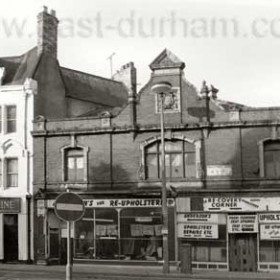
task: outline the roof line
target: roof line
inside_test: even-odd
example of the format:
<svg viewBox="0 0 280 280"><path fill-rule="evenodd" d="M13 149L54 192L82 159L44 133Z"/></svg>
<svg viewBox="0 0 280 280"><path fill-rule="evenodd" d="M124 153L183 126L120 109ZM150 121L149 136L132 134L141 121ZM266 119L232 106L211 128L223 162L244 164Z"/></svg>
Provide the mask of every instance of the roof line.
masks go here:
<svg viewBox="0 0 280 280"><path fill-rule="evenodd" d="M78 73L83 74L89 76L98 78L109 81L114 82L119 84L123 84L122 82L107 78L99 76L92 74L91 74L81 71L69 68L68 68L61 66L59 67L62 69L68 70Z"/></svg>
<svg viewBox="0 0 280 280"><path fill-rule="evenodd" d="M29 49L29 50L25 52L20 55L14 56L8 56L0 57L0 59L4 59L15 58L21 58L28 53L34 49L37 48L36 46Z"/></svg>
<svg viewBox="0 0 280 280"><path fill-rule="evenodd" d="M72 95L69 95L69 93L66 93L66 98L69 98L77 100L89 102L96 105L106 106L109 107L113 108L116 106L107 105L109 104L100 103L86 99L87 98L78 98Z"/></svg>

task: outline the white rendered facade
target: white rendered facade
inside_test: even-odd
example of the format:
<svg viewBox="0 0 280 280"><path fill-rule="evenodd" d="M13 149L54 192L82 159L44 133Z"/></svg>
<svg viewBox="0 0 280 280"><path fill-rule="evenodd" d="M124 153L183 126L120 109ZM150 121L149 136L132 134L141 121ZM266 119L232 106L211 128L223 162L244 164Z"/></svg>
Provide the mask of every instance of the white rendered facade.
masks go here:
<svg viewBox="0 0 280 280"><path fill-rule="evenodd" d="M11 253L5 251L5 244L12 237L8 236L9 230L9 222L10 218L15 218L17 225L17 236L18 240L15 238L14 246L10 245L11 250L16 250L12 254L16 261L16 254L18 261L29 261L33 259L33 243L32 238L33 234L32 201L33 189L32 191L33 165L32 161L33 155L33 147L31 134L34 108L34 96L37 92L37 82L31 79L26 79L24 85L10 85L0 86L1 127L0 136L0 208L0 260L6 261L10 261L9 257ZM16 116L13 122L13 131L11 133L8 128L8 109L13 107ZM16 169L12 175L9 164L12 160ZM13 186L9 185L9 179L13 175Z"/></svg>

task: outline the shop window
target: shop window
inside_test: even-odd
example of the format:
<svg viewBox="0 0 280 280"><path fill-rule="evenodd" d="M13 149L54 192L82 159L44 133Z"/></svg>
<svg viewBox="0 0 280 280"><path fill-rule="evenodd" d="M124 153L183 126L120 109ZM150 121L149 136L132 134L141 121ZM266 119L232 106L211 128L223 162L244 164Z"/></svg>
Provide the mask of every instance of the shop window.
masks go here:
<svg viewBox="0 0 280 280"><path fill-rule="evenodd" d="M188 240L188 241L192 246L192 260L195 262L225 262L227 261L226 238L226 225L220 225L218 226L219 236L219 240L208 240L202 239L199 241L194 241Z"/></svg>
<svg viewBox="0 0 280 280"><path fill-rule="evenodd" d="M280 241L265 240L261 240L260 242L259 249L260 258L260 262L280 262Z"/></svg>
<svg viewBox="0 0 280 280"><path fill-rule="evenodd" d="M119 258L118 227L118 212L114 209L86 209L86 213L82 220L78 221L75 226L76 227L75 246L75 258L94 259L110 259Z"/></svg>
<svg viewBox="0 0 280 280"><path fill-rule="evenodd" d="M264 169L265 177L275 178L279 178L280 176L280 141L266 141L263 148L264 150Z"/></svg>
<svg viewBox="0 0 280 280"><path fill-rule="evenodd" d="M192 178L196 177L196 160L195 145L191 143L185 141L179 140L175 140L169 141L169 140L165 142L165 154L166 176L168 178ZM156 141L145 147L145 168L146 178L151 179L157 179L161 177L161 141Z"/></svg>
<svg viewBox="0 0 280 280"><path fill-rule="evenodd" d="M18 187L18 160L15 158L7 158L6 161L6 187Z"/></svg>
<svg viewBox="0 0 280 280"><path fill-rule="evenodd" d="M80 259L106 259L129 260L141 260L154 261L162 259L162 216L160 207L150 207L148 208L130 208L114 209L108 208L86 209L85 216L79 221L75 223L74 257Z"/></svg>
<svg viewBox="0 0 280 280"><path fill-rule="evenodd" d="M150 208L148 209L123 209L121 212L121 252L122 256L126 259L139 260L157 260L162 259L162 232L161 234L162 227L161 208Z"/></svg>
<svg viewBox="0 0 280 280"><path fill-rule="evenodd" d="M83 149L78 148L74 148L72 149L67 149L66 154L65 152L66 161L65 159L66 165L66 180L69 181L73 181L75 182L84 180L84 176L85 162L84 156Z"/></svg>

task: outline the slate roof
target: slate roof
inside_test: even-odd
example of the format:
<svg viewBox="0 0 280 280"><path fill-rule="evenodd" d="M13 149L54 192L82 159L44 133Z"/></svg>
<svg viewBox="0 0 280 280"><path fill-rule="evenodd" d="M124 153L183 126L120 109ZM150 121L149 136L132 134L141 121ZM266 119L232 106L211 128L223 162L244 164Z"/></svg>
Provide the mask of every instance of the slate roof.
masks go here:
<svg viewBox="0 0 280 280"><path fill-rule="evenodd" d="M97 76L66 68L64 67L59 67L66 91L66 97L93 103L105 106L104 109L108 107L121 107L125 104L127 104L128 96L127 90L123 83ZM20 85L25 82L26 78L33 78L35 75L37 67L40 62L40 57L37 52L37 46L20 56L0 58L0 67L5 67L5 75L2 84L5 85Z"/></svg>
<svg viewBox="0 0 280 280"><path fill-rule="evenodd" d="M66 90L66 96L72 98L91 102L102 105L114 107L123 106L125 102L126 104L128 99L128 95L126 87L120 82L104 78L97 76L74 70L62 67L60 67L62 75Z"/></svg>
<svg viewBox="0 0 280 280"><path fill-rule="evenodd" d="M34 76L33 75L36 69L39 59L40 59L37 53L37 47L35 47L24 54L20 56L12 57L6 57L0 58L0 67L4 67L5 69L5 75L3 81L3 85L18 85L23 84L26 78L30 78Z"/></svg>

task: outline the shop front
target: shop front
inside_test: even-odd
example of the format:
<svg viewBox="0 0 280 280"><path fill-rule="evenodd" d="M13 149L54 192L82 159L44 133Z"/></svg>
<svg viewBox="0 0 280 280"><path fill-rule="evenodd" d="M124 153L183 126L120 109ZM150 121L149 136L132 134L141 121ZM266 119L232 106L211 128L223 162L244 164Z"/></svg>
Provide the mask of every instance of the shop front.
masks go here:
<svg viewBox="0 0 280 280"><path fill-rule="evenodd" d="M14 262L22 259L22 254L24 250L26 244L19 243L19 236L19 230L23 231L19 227L19 223L21 216L20 214L21 210L21 198L0 198L0 230L2 237L0 241L1 242L0 251L1 259L5 262Z"/></svg>
<svg viewBox="0 0 280 280"><path fill-rule="evenodd" d="M185 203L190 205L189 209L182 210L178 205L183 203L182 198L177 202L177 229L179 244L188 243L192 245L192 265L194 269L214 269L234 271L275 271L280 270L280 214L279 209L280 201L280 197L210 197L185 198Z"/></svg>
<svg viewBox="0 0 280 280"><path fill-rule="evenodd" d="M83 198L86 210L83 218L79 221L75 222L71 231L73 246L73 255L74 261L106 260L123 261L153 261L157 262L162 260L162 216L161 199L153 198L141 198L99 199ZM65 262L66 254L66 223L58 219L54 213L53 204L54 200L48 200L46 204L46 229L47 239L45 243L46 249L45 251L49 262L57 261L61 263ZM175 249L174 218L175 214L174 207L174 200L170 199L168 201L170 221L169 226L169 235L170 261L175 260Z"/></svg>

